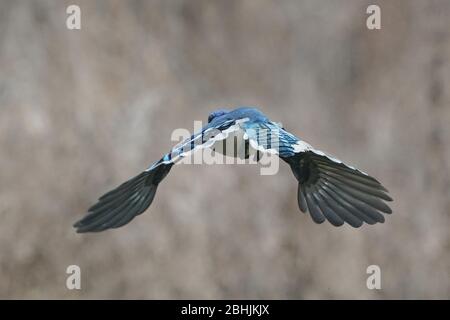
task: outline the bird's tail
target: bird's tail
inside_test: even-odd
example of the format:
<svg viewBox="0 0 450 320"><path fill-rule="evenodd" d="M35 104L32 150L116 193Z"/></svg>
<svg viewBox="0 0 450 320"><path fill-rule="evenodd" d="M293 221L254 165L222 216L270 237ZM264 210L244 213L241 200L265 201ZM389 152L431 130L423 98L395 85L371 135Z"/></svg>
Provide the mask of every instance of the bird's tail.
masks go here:
<svg viewBox="0 0 450 320"><path fill-rule="evenodd" d="M107 229L120 227L130 222L136 216L144 212L150 205L154 198L158 185L169 172L173 164L160 161L143 172L100 197L97 203L90 208L87 215L73 225L78 233L93 232L99 232Z"/></svg>

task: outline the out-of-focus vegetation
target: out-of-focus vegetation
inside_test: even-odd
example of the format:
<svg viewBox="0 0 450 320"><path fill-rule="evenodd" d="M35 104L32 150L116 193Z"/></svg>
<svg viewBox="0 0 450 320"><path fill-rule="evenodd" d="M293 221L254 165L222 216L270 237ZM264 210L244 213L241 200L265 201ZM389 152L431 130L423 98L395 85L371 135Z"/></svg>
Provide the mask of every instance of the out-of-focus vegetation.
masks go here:
<svg viewBox="0 0 450 320"><path fill-rule="evenodd" d="M82 9L82 30L72 32L65 27L66 7L74 1L0 1L0 298L450 298L450 1L376 1L381 8L382 30L369 32L365 24L368 1L265 1L76 1ZM394 214L383 225L333 228L330 224L317 225L297 208L295 179L287 166L282 166L277 176L260 176L258 166L176 166L160 187L151 209L123 228L98 234L79 235L70 227L102 193L131 177L172 148L171 130L182 127L192 130L194 120L205 120L211 109L256 104L261 110L303 139L378 178L392 192ZM65 286L67 265L78 264L82 269L82 291L68 291ZM366 289L366 268L373 263L382 269L382 291Z"/></svg>

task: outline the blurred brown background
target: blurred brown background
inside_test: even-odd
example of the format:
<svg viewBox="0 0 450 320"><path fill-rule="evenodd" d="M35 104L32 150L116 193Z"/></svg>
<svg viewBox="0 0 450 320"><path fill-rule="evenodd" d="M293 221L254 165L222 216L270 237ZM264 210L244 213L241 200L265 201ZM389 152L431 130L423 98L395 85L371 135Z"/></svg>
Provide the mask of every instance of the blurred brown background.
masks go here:
<svg viewBox="0 0 450 320"><path fill-rule="evenodd" d="M14 1L0 0L0 298L394 298L450 298L450 1L287 1L100 1ZM79 235L70 227L100 195L137 173L171 149L171 131L176 128L192 129L194 120L206 120L208 113L219 106L232 107L238 105L257 105L265 113L308 142L377 177L392 193L394 214L383 225L336 228L327 223L317 225L297 208L295 179L287 166L282 166L277 176L260 176L258 166L177 166L163 183L150 210L125 227L100 234ZM68 291L65 286L67 265L78 264L82 271L82 290ZM381 6L382 30L372 32L366 28L366 8L370 3ZM373 263L382 267L382 291L366 289L366 268ZM82 11L82 30L73 31L66 29L67 5L79 4Z"/></svg>

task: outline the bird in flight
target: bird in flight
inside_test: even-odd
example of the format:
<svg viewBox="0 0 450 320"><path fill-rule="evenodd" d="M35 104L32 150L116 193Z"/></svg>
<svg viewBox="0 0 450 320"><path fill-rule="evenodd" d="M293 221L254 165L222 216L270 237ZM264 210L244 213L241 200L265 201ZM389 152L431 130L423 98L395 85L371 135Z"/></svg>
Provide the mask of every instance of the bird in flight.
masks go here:
<svg viewBox="0 0 450 320"><path fill-rule="evenodd" d="M199 149L210 148L225 155L237 156L236 150L227 150L225 142L233 139L239 149L244 151L239 153L240 157L248 158L251 150L258 152L275 154L289 165L298 183L297 199L299 208L304 213L308 212L314 222L319 224L327 220L334 226L340 226L346 223L356 228L361 226L364 222L368 224L383 223L385 219L383 214L393 213L385 201L392 201L386 188L373 177L323 153L287 131L280 125L271 121L255 107L241 107L233 110L220 109L211 113L208 118L208 124L190 137L176 146L159 160L153 163L149 168L100 197L97 203L90 207L86 216L74 224L77 233L98 232L123 226L145 211L153 201L159 183L167 176L173 165Z"/></svg>

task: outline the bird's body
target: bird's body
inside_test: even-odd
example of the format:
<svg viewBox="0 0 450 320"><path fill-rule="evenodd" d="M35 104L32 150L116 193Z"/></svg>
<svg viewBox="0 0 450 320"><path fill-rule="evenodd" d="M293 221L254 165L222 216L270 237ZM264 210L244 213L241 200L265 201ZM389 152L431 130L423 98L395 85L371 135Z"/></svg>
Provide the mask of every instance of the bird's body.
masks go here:
<svg viewBox="0 0 450 320"><path fill-rule="evenodd" d="M276 154L290 166L298 182L298 204L301 211L309 211L313 220L317 223L327 220L337 227L345 222L354 227L360 227L364 222L371 224L384 221L383 213L391 213L391 209L383 202L392 200L387 194L387 190L375 179L366 174L335 159L330 157L288 132L278 124L271 121L256 108L242 107L229 111L221 109L211 113L208 118L208 124L188 139L176 146L160 160L154 163L142 173L102 196L97 203L89 209L89 214L75 224L78 232L96 232L125 225L148 208L152 202L159 184L169 172L174 164L198 150L209 148L221 154L245 159L258 152Z"/></svg>

